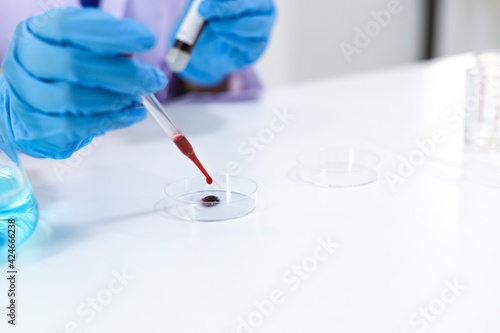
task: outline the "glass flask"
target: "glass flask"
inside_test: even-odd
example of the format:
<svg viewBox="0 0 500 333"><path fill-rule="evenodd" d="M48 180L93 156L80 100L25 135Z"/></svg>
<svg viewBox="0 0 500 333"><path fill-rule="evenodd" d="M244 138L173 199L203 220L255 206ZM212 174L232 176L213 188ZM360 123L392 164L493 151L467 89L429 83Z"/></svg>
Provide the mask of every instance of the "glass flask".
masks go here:
<svg viewBox="0 0 500 333"><path fill-rule="evenodd" d="M5 123L5 118L0 113L0 264L6 261L9 254L13 254L33 233L37 225L39 213L37 203L33 194L31 186L14 145L12 135Z"/></svg>

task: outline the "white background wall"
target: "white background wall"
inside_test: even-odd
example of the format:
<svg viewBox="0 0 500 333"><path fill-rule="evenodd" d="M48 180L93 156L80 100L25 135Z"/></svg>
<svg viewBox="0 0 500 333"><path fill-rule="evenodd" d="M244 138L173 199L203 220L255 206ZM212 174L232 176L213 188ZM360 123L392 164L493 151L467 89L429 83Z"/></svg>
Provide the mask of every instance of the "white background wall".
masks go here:
<svg viewBox="0 0 500 333"><path fill-rule="evenodd" d="M275 0L279 10L279 17L269 49L259 64L260 72L267 86L274 86L298 81L309 80L366 70L387 67L419 60L423 54L424 4L421 0L399 0L403 9L401 13L392 17L391 23L381 31L359 55L354 55L350 64L345 58L340 48L342 41L353 45L356 26L363 30L373 19L371 12L386 9L392 0ZM500 0L441 0L437 49L437 55L446 55L470 51L475 49L500 48Z"/></svg>

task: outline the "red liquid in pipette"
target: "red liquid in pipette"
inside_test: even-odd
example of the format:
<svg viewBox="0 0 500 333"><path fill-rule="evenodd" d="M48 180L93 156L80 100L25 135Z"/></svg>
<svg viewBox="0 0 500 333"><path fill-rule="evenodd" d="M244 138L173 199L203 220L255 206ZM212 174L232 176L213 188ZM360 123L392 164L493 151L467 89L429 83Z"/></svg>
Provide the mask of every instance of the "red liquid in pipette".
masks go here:
<svg viewBox="0 0 500 333"><path fill-rule="evenodd" d="M194 163L204 175L206 177L206 181L209 185L213 183L212 179L201 163L197 157L191 145L187 139L182 135L178 135L174 137L174 142L181 152L194 162Z"/></svg>

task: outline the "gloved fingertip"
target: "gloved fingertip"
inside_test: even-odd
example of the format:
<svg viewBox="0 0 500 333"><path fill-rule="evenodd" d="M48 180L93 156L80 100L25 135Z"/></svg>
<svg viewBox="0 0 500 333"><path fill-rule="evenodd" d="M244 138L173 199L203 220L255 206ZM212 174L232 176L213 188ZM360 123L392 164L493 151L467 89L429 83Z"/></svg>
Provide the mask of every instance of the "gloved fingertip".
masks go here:
<svg viewBox="0 0 500 333"><path fill-rule="evenodd" d="M146 118L147 114L147 110L142 106L136 106L135 108L129 109L125 111L115 120L113 125L113 129L118 129L128 127L133 125L142 121Z"/></svg>
<svg viewBox="0 0 500 333"><path fill-rule="evenodd" d="M198 12L203 18L207 20L212 18L213 17L215 12L214 9L213 5L208 1L203 1L199 6Z"/></svg>
<svg viewBox="0 0 500 333"><path fill-rule="evenodd" d="M160 89L165 87L168 83L168 79L164 72L158 69L155 69L155 70L158 80L160 88Z"/></svg>
<svg viewBox="0 0 500 333"><path fill-rule="evenodd" d="M154 47L156 43L156 37L152 30L151 30L146 26L142 24L137 23L136 25L137 27L135 31L136 31L139 37L138 39L138 43L142 46L144 50L150 49Z"/></svg>
<svg viewBox="0 0 500 333"><path fill-rule="evenodd" d="M153 68L151 72L150 79L145 80L145 88L148 92L153 93L155 93L161 90L167 85L168 81L168 79L164 72L156 68Z"/></svg>
<svg viewBox="0 0 500 333"><path fill-rule="evenodd" d="M147 116L147 109L143 106L139 106L134 109L134 115L135 113L134 119L135 123L143 121Z"/></svg>

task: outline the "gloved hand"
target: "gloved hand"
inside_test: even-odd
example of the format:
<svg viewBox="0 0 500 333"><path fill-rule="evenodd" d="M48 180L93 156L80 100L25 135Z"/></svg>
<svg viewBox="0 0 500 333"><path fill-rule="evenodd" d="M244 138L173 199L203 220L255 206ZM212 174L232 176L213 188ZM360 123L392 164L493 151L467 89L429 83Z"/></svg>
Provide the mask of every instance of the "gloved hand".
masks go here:
<svg viewBox="0 0 500 333"><path fill-rule="evenodd" d="M221 82L230 74L240 70L254 63L263 53L268 43L276 15L275 7L272 0L204 0L199 7L200 13L207 23L192 52L190 62L185 70L179 74L182 79L203 86L215 85Z"/></svg>
<svg viewBox="0 0 500 333"><path fill-rule="evenodd" d="M51 10L37 17L33 17L19 24L9 47L2 66L7 87L1 92L0 116L5 117L19 150L32 156L59 159L68 157L77 150L90 143L94 136L101 135L109 130L125 127L142 120L146 113L145 108L139 108L141 93L156 92L165 86L167 79L162 72L144 63L128 58L122 55L148 50L155 44L155 36L148 28L132 20L120 20L98 9L70 8Z"/></svg>

